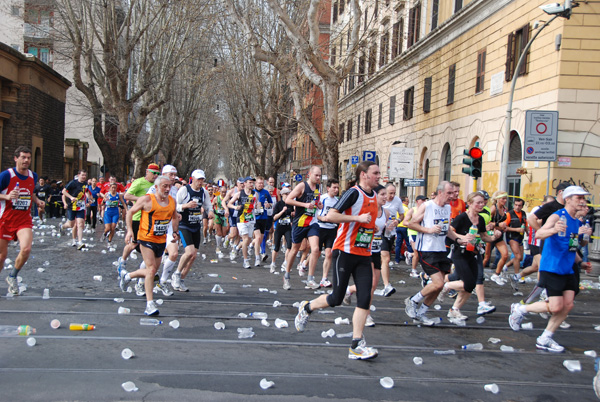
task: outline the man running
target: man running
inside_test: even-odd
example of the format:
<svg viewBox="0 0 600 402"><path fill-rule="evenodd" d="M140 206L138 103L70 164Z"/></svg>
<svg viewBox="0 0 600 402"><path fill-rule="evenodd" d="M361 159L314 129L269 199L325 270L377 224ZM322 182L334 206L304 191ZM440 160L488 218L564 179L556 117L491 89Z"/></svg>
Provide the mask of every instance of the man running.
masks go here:
<svg viewBox="0 0 600 402"><path fill-rule="evenodd" d="M14 262L14 266L7 276L8 292L14 295L19 295L19 286L17 277L21 269L27 261L31 252L33 236L31 210L32 202L43 211L45 204L43 200L38 199L34 191L37 180L37 174L28 169L31 163L31 150L24 146L19 146L14 152L14 160L16 166L0 173L0 272L8 255L8 243L13 240L19 240L20 251Z"/></svg>
<svg viewBox="0 0 600 402"><path fill-rule="evenodd" d="M379 168L374 162L364 161L357 166L356 175L360 183L348 190L334 207L329 210L326 221L341 224L338 230L338 234L333 249L333 292L329 295L325 294L311 301L303 301L300 306L298 314L295 319L296 329L301 332L305 329L311 313L316 309L338 306L342 304L351 275L356 286L357 304L352 318L353 332L352 341L348 354L348 359L359 360L364 360L377 357L378 353L377 349L366 346L363 334L364 327L370 306L372 282L371 247L378 212L377 197L373 190L378 184L381 175Z"/></svg>
<svg viewBox="0 0 600 402"><path fill-rule="evenodd" d="M336 238L338 225L334 223L327 222L327 215L330 209L335 206L339 200L338 196L339 192L339 181L335 179L329 179L327 183L327 193L321 199L322 207L319 211L317 216L319 227L319 249L321 253L325 249L325 258L323 264L323 274L320 283L320 287L331 287L332 283L328 279L328 275L332 261L332 248Z"/></svg>
<svg viewBox="0 0 600 402"><path fill-rule="evenodd" d="M63 197L65 197L68 203L66 207L67 213L67 223L60 226L61 231L65 229L72 228L72 246L77 246L78 250L84 249L85 245L82 240L85 221L86 208L92 203L92 197L87 188L87 172L81 169L78 173L77 178L68 183L66 187L62 191Z"/></svg>
<svg viewBox="0 0 600 402"><path fill-rule="evenodd" d="M272 224L272 217L268 216L268 209L272 212L273 202L270 192L264 188L264 177L258 176L255 183L255 192L257 199L257 207L255 215L254 241L255 259L254 267L260 266L261 260L266 262L267 256L266 252L261 254L261 249L263 241L263 237L268 234L269 229Z"/></svg>
<svg viewBox="0 0 600 402"><path fill-rule="evenodd" d="M189 291L184 282L184 280L187 275L197 256L197 252L200 244L202 223L202 209L210 210L211 206L210 195L208 191L203 187L205 178L204 171L198 169L193 171L191 176L192 182L180 188L177 192L176 198L177 202L177 211L181 213L182 218L179 224L180 235L185 251L181 258L176 271L172 276L171 285L175 290L183 292ZM209 216L213 215L211 210Z"/></svg>
<svg viewBox="0 0 600 402"><path fill-rule="evenodd" d="M315 281L314 276L318 259L320 255L319 248L319 229L318 220L315 216L318 209L322 209L318 188L321 178L321 168L317 166L312 166L309 172L307 180L300 183L294 188L286 200L286 204L295 207L295 214L292 226L292 248L286 259L286 270L283 280L284 281L283 288L287 290L291 289L290 280L290 272L297 254L300 249L303 240L307 238L310 246L309 270L305 289L317 289L321 286Z"/></svg>
<svg viewBox="0 0 600 402"><path fill-rule="evenodd" d="M515 303L511 305L511 313L509 317L509 325L515 331L519 331L525 313L547 313L551 315L545 330L537 339L536 348L544 350L559 353L564 351L564 347L558 344L552 337L573 307L573 301L576 293L579 289L579 281L574 269L577 247L587 244L587 240L580 239L581 235L592 235L591 227L582 226L580 220L576 218L578 213L586 208L585 196L591 194L578 186L569 186L561 194L565 204L565 208L558 210L549 217L544 225L536 231L536 238L544 240L541 260L539 286L547 290L548 300L525 305Z"/></svg>
<svg viewBox="0 0 600 402"><path fill-rule="evenodd" d="M428 326L434 325L438 322L426 316L428 309L438 296L444 285L444 276L449 273L452 263L447 256L445 241L447 236L452 240L456 239L456 233L449 230L451 208L449 202L453 196L454 187L448 181L443 181L437 186L435 198L426 202L421 205L408 223L408 227L419 232L417 239L417 249L423 270L430 277L431 282L415 295L405 299L406 313L409 317L415 319Z"/></svg>
<svg viewBox="0 0 600 402"><path fill-rule="evenodd" d="M175 202L169 194L172 185L170 179L164 176L160 176L154 180L156 194L149 194L139 197L134 205L128 212L126 216L127 225L126 244L132 242L134 238L133 227L133 215L139 212L141 214L138 233L136 242L141 245L141 253L146 267L130 273L123 269L119 274L120 278L119 285L122 291L126 291L128 283L134 278L145 278L145 290L147 305L144 313L149 316L158 315L159 311L153 300L153 283L154 277L160 265L167 241L167 234L169 223L173 222L173 241L177 241L179 237L178 232L178 215Z"/></svg>
<svg viewBox="0 0 600 402"><path fill-rule="evenodd" d="M228 207L238 211L238 220L237 227L239 234L242 238L243 268L247 269L251 268L248 253L248 247L250 243L253 232L254 232L255 220L254 212L257 204L257 198L254 192L254 178L249 176L243 179L244 189L238 192L232 196L228 203Z"/></svg>
<svg viewBox="0 0 600 402"><path fill-rule="evenodd" d="M34 191L37 199L45 202L50 194L51 187L46 181L44 177L40 177L37 185L36 186ZM40 207L36 205L34 210L37 211L37 215L41 221L45 221L44 216L45 207Z"/></svg>

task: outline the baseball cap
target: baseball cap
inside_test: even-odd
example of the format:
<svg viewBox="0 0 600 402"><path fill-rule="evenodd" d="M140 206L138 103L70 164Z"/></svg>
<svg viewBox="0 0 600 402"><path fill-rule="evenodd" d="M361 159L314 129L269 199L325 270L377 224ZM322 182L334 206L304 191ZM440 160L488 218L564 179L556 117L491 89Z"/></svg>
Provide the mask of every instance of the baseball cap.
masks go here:
<svg viewBox="0 0 600 402"><path fill-rule="evenodd" d="M420 195L416 197L416 201L423 200L427 200L427 197L423 195Z"/></svg>
<svg viewBox="0 0 600 402"><path fill-rule="evenodd" d="M147 170L161 171L160 170L160 169L159 165L155 164L156 163L152 163L148 165Z"/></svg>
<svg viewBox="0 0 600 402"><path fill-rule="evenodd" d="M195 179L205 179L205 174L203 170L198 169L193 171L191 176Z"/></svg>
<svg viewBox="0 0 600 402"><path fill-rule="evenodd" d="M282 188L288 187L289 189L290 185L288 182L285 182L282 184Z"/></svg>
<svg viewBox="0 0 600 402"><path fill-rule="evenodd" d="M570 186L565 189L563 193L563 197L564 199L577 195L590 195L590 193L584 190L582 187L578 186Z"/></svg>
<svg viewBox="0 0 600 402"><path fill-rule="evenodd" d="M287 187L284 187L280 192L280 194L288 194L292 191Z"/></svg>
<svg viewBox="0 0 600 402"><path fill-rule="evenodd" d="M162 174L173 173L177 174L177 170L175 166L171 165L165 165L162 170Z"/></svg>
<svg viewBox="0 0 600 402"><path fill-rule="evenodd" d="M255 181L256 179L252 176L247 176L245 179L245 181Z"/></svg>
<svg viewBox="0 0 600 402"><path fill-rule="evenodd" d="M557 195L559 191L564 190L570 186L572 185L568 182L560 182L556 189L556 191ZM563 198L565 198L564 196L563 194Z"/></svg>
<svg viewBox="0 0 600 402"><path fill-rule="evenodd" d="M243 183L247 180L245 178L241 177L237 179L237 182L239 183Z"/></svg>
<svg viewBox="0 0 600 402"><path fill-rule="evenodd" d="M490 197L487 191L483 190L479 190L478 192L477 190L477 193L483 196L485 200L488 200Z"/></svg>

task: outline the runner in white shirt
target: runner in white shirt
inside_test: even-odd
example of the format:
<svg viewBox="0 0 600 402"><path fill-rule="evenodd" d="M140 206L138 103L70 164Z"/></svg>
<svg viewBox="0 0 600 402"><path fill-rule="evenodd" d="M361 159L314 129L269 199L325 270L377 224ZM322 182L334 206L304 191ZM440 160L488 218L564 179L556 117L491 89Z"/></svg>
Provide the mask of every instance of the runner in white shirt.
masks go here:
<svg viewBox="0 0 600 402"><path fill-rule="evenodd" d="M392 183L386 183L386 195L387 199L385 204L383 207L387 212L387 216L389 217L387 227L382 238L381 251L381 276L384 285L383 294L386 298L395 293L395 289L391 284L389 279L390 275L390 268L389 264L391 260L390 253L394 246L394 240L396 236L396 227L398 223L403 221L405 211L401 199L396 196L396 186ZM395 251L399 253L398 246ZM399 259L397 255L395 259Z"/></svg>
<svg viewBox="0 0 600 402"><path fill-rule="evenodd" d="M337 233L338 224L326 222L326 216L330 208L331 208L338 202L339 186L339 181L332 179L327 181L327 193L321 199L323 208L318 211L317 217L320 228L319 235L319 249L321 253L325 248L325 259L323 263L323 274L322 279L320 282L320 287L331 287L332 283L328 279L328 274L331 266L332 258L332 249Z"/></svg>

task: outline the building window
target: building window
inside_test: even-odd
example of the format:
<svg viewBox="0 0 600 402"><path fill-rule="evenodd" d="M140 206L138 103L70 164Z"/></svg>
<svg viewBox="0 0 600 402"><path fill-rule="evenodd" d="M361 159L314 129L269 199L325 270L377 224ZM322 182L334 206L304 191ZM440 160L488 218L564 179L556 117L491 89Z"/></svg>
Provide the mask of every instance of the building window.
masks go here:
<svg viewBox="0 0 600 402"><path fill-rule="evenodd" d="M349 91L351 91L353 90L355 86L356 64L353 64L349 75Z"/></svg>
<svg viewBox="0 0 600 402"><path fill-rule="evenodd" d="M462 9L463 5L463 0L455 0L454 11L454 13L456 13Z"/></svg>
<svg viewBox="0 0 600 402"><path fill-rule="evenodd" d="M336 2L334 3L333 4L333 12L332 10L333 23L336 23L338 18L338 3ZM342 0L343 3L344 0Z"/></svg>
<svg viewBox="0 0 600 402"><path fill-rule="evenodd" d="M447 105L454 104L455 80L456 64L453 64L453 65L449 67L449 71L448 76L449 76L448 85L447 102Z"/></svg>
<svg viewBox="0 0 600 402"><path fill-rule="evenodd" d="M12 5L11 8L11 14L14 16L20 16L20 11L19 6L15 5Z"/></svg>
<svg viewBox="0 0 600 402"><path fill-rule="evenodd" d="M402 53L403 31L403 19L401 19L393 25L392 36L392 59L396 58L396 57Z"/></svg>
<svg viewBox="0 0 600 402"><path fill-rule="evenodd" d="M339 5L339 14L340 16L344 13L345 9L345 0L340 0Z"/></svg>
<svg viewBox="0 0 600 402"><path fill-rule="evenodd" d="M382 67L386 64L387 64L387 60L389 44L389 34L387 31L381 38L380 49L379 66Z"/></svg>
<svg viewBox="0 0 600 402"><path fill-rule="evenodd" d="M413 116L414 93L414 86L406 90L405 90L404 94L403 115L403 120L408 120L412 118Z"/></svg>
<svg viewBox="0 0 600 402"><path fill-rule="evenodd" d="M358 66L358 83L362 83L365 79L365 77L366 57L364 53L359 57Z"/></svg>
<svg viewBox="0 0 600 402"><path fill-rule="evenodd" d="M376 69L377 55L377 47L375 42L371 47L369 54L368 68L368 72L369 76L371 76L375 73Z"/></svg>
<svg viewBox="0 0 600 402"><path fill-rule="evenodd" d="M364 126L365 124L365 134L367 134L371 133L372 129L371 130L372 120L372 109L368 109L365 113Z"/></svg>
<svg viewBox="0 0 600 402"><path fill-rule="evenodd" d="M352 119L349 119L347 123L347 141L351 141L352 139Z"/></svg>
<svg viewBox="0 0 600 402"><path fill-rule="evenodd" d="M383 109L383 105L381 102L379 105L378 126L378 129L381 129L382 127L382 119Z"/></svg>
<svg viewBox="0 0 600 402"><path fill-rule="evenodd" d="M476 93L480 93L484 91L485 71L486 53L486 49L478 51L477 60L477 68L476 89Z"/></svg>
<svg viewBox="0 0 600 402"><path fill-rule="evenodd" d="M339 126L339 134L338 132L339 138L339 143L343 143L344 141L345 130L345 126L344 123L340 123Z"/></svg>
<svg viewBox="0 0 600 402"><path fill-rule="evenodd" d="M392 125L395 123L395 112L396 100L396 96L391 96L390 99L389 119L389 124Z"/></svg>
<svg viewBox="0 0 600 402"><path fill-rule="evenodd" d="M379 0L375 0L374 14L373 15L374 20L377 20L378 16L378 10Z"/></svg>
<svg viewBox="0 0 600 402"><path fill-rule="evenodd" d="M331 66L335 66L336 62L336 54L337 50L335 46L334 46L331 51Z"/></svg>
<svg viewBox="0 0 600 402"><path fill-rule="evenodd" d="M367 31L368 27L368 9L369 8L365 7L364 14L364 30Z"/></svg>
<svg viewBox="0 0 600 402"><path fill-rule="evenodd" d="M423 107L423 113L427 113L431 111L431 101L432 81L432 77L427 77L424 81Z"/></svg>
<svg viewBox="0 0 600 402"><path fill-rule="evenodd" d="M420 20L421 8L419 3L417 5L410 9L409 12L408 40L407 48L409 48L419 41L420 29Z"/></svg>
<svg viewBox="0 0 600 402"><path fill-rule="evenodd" d="M431 29L432 31L437 28L438 24L439 8L439 0L433 0L432 5L432 10Z"/></svg>
<svg viewBox="0 0 600 402"><path fill-rule="evenodd" d="M505 70L505 81L511 81L516 69L516 65L521 55L529 40L529 23L518 30L509 34L508 38L507 55ZM528 54L526 54L524 61L519 72L519 76L527 74Z"/></svg>
<svg viewBox="0 0 600 402"><path fill-rule="evenodd" d="M361 125L361 117L360 113L357 117L356 137L359 138Z"/></svg>
<svg viewBox="0 0 600 402"><path fill-rule="evenodd" d="M440 174L441 180L447 181L451 181L451 152L449 143L446 143L443 148L441 162L441 170Z"/></svg>

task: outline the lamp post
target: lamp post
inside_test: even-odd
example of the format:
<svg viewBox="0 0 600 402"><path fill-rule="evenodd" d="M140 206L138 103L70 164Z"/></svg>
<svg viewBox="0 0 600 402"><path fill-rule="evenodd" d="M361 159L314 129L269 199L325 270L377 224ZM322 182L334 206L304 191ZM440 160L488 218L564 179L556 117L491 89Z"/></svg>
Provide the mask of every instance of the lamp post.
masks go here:
<svg viewBox="0 0 600 402"><path fill-rule="evenodd" d="M505 132L502 157L498 188L503 192L507 192L507 183L508 163L510 144L510 140L512 113L512 107L516 82L522 65L533 42L538 36L543 29L559 17L570 19L573 7L578 7L578 3L572 3L571 0L565 0L564 6L557 3L545 5L540 7L547 15L553 15L551 19L543 24L529 41L523 50L513 73L509 95L509 99L507 107L506 118ZM548 193L549 177L547 183L547 189L546 193Z"/></svg>

